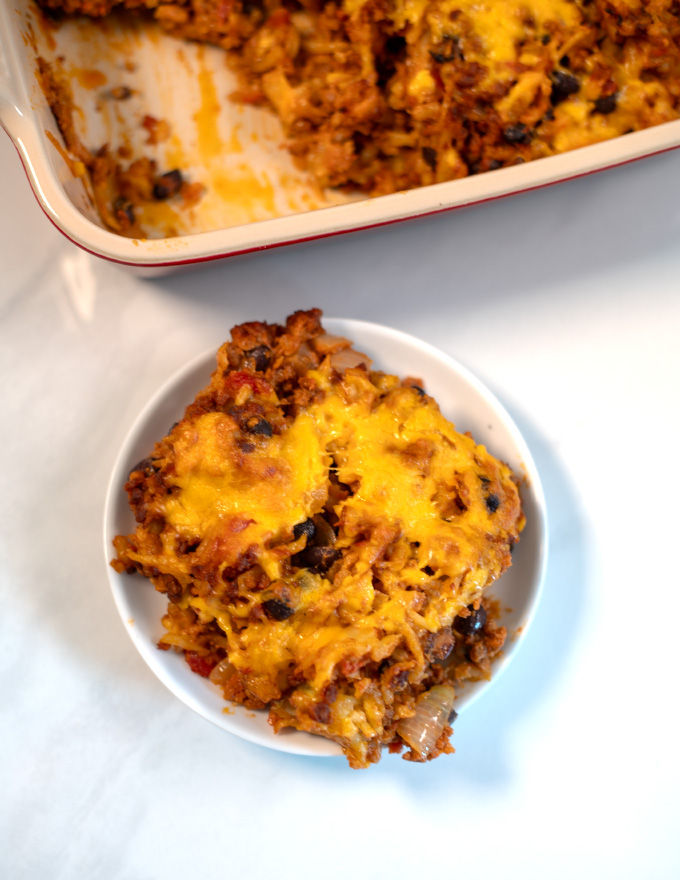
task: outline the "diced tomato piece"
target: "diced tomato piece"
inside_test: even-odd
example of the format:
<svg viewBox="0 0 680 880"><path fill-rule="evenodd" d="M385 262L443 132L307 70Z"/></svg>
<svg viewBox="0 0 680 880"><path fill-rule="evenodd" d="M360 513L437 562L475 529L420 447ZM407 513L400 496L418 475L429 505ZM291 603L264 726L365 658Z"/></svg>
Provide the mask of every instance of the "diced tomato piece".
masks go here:
<svg viewBox="0 0 680 880"><path fill-rule="evenodd" d="M221 24L225 23L233 11L234 7L234 0L220 0L217 7L216 14L217 21Z"/></svg>
<svg viewBox="0 0 680 880"><path fill-rule="evenodd" d="M281 27L289 24L290 18L288 10L283 8L280 8L272 13L267 20L267 25L270 27Z"/></svg>
<svg viewBox="0 0 680 880"><path fill-rule="evenodd" d="M189 651L185 651L185 657L192 671L197 674L207 678L216 664L201 656L194 652Z"/></svg>
<svg viewBox="0 0 680 880"><path fill-rule="evenodd" d="M275 398L273 387L269 382L262 378L243 372L238 371L230 374L224 381L224 388L226 392L235 397L238 392L243 386L247 386L252 390L253 394L263 397Z"/></svg>

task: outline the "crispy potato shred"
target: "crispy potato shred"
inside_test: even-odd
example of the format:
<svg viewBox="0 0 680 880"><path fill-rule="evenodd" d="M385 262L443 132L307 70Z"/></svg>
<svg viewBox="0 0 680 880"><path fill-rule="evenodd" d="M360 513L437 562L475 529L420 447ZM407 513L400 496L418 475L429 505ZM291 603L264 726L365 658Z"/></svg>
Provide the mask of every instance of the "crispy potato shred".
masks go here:
<svg viewBox="0 0 680 880"><path fill-rule="evenodd" d="M398 732L408 730L407 759L421 761L449 751L455 682L489 677L491 660L503 645L506 630L495 623L498 608L482 594L508 567L524 523L517 480L509 468L443 418L435 401L415 382L372 370L370 360L346 339L324 333L319 309L289 316L285 326L250 323L233 328L231 341L220 347L211 381L147 458L133 467L125 486L137 525L134 533L114 538L116 571L144 574L169 600L159 647L183 652L192 669L220 686L225 698L252 708L267 708L274 731L289 727L327 737L339 743L353 768L378 761L384 744L397 751L406 745ZM427 727L427 748L419 744L414 715ZM428 716L428 693L437 685L436 715Z"/></svg>
<svg viewBox="0 0 680 880"><path fill-rule="evenodd" d="M563 152L679 118L680 97L680 18L677 0L483 0L265 0L39 0L47 10L101 16L120 6L154 17L164 29L178 37L217 44L228 50L229 63L240 75L241 85L233 98L244 103L269 105L281 119L290 150L321 186L340 187L377 195L459 178ZM127 223L120 207L112 214L119 225Z"/></svg>

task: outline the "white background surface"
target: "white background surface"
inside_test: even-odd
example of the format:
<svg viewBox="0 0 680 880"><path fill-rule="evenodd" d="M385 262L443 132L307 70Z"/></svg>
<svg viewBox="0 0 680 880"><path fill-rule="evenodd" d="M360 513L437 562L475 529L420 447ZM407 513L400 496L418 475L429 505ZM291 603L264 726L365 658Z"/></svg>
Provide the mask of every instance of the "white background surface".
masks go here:
<svg viewBox="0 0 680 880"><path fill-rule="evenodd" d="M680 774L678 665L680 480L677 458L680 429L680 152L551 188L428 220L252 256L157 281L140 281L77 250L54 230L38 209L9 140L0 135L0 552L1 626L0 877L44 880L363 877L676 878L680 875ZM199 718L158 684L129 641L109 595L100 537L106 483L119 447L136 414L158 385L194 355L225 340L232 324L250 319L280 320L293 309L314 305L330 314L383 322L418 335L461 360L495 391L523 430L543 477L551 523L551 552L543 601L524 647L496 687L458 719L454 739L457 753L421 767L389 755L368 771L351 771L341 759L296 758L242 742Z"/></svg>

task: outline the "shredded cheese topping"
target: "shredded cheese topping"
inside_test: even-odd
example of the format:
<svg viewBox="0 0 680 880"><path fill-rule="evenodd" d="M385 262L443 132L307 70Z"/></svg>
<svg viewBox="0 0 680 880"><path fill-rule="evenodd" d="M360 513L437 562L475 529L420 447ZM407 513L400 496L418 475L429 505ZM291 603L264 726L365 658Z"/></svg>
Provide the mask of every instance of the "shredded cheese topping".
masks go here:
<svg viewBox="0 0 680 880"><path fill-rule="evenodd" d="M205 596L188 596L185 601L207 619L215 618L228 636L230 661L251 677L276 681L289 667L299 668L308 680L308 698L314 702L345 658L385 658L404 640L421 657L418 632L436 632L453 621L508 564L507 543L519 517L519 498L510 470L467 436L458 434L431 399L422 399L416 391L396 384L384 395L363 370L349 370L342 382L333 381L329 365L307 375L323 396L301 413L284 433L264 439L257 448L244 453L239 447L239 430L231 417L215 411L179 425L173 437L177 492L166 501L165 518L179 533L218 550L221 570L235 563L250 547L272 582L285 577L298 595L296 613L284 621L250 620L244 629L232 625L234 619L248 620L260 597L251 594L226 605ZM287 576L280 543L291 536L293 526L320 510L327 493L329 467L336 467L338 481L353 487L355 492L335 507L341 525L336 548L350 551L334 580L304 571ZM380 585L375 584L374 564L389 543L396 544L394 555L379 571ZM485 500L492 490L500 508L491 512ZM428 602L418 589L429 587Z"/></svg>

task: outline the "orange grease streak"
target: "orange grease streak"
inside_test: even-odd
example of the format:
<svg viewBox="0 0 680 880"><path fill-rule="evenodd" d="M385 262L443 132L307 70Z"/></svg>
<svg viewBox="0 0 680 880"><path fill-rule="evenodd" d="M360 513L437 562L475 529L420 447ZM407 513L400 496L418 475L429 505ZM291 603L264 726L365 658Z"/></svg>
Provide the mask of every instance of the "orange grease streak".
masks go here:
<svg viewBox="0 0 680 880"><path fill-rule="evenodd" d="M194 116L197 127L198 139L198 149L201 158L205 163L223 154L225 148L219 134L218 125L220 106L212 74L208 68L202 65L198 78L201 99L200 106ZM200 50L199 55L200 60L204 61L204 52Z"/></svg>
<svg viewBox="0 0 680 880"><path fill-rule="evenodd" d="M55 136L49 130L45 130L45 133L48 139L59 153L74 177L82 177L85 173L85 167L82 162L73 159L63 147Z"/></svg>
<svg viewBox="0 0 680 880"><path fill-rule="evenodd" d="M108 82L107 77L99 71L92 69L72 68L71 73L82 87L89 90L102 87Z"/></svg>

